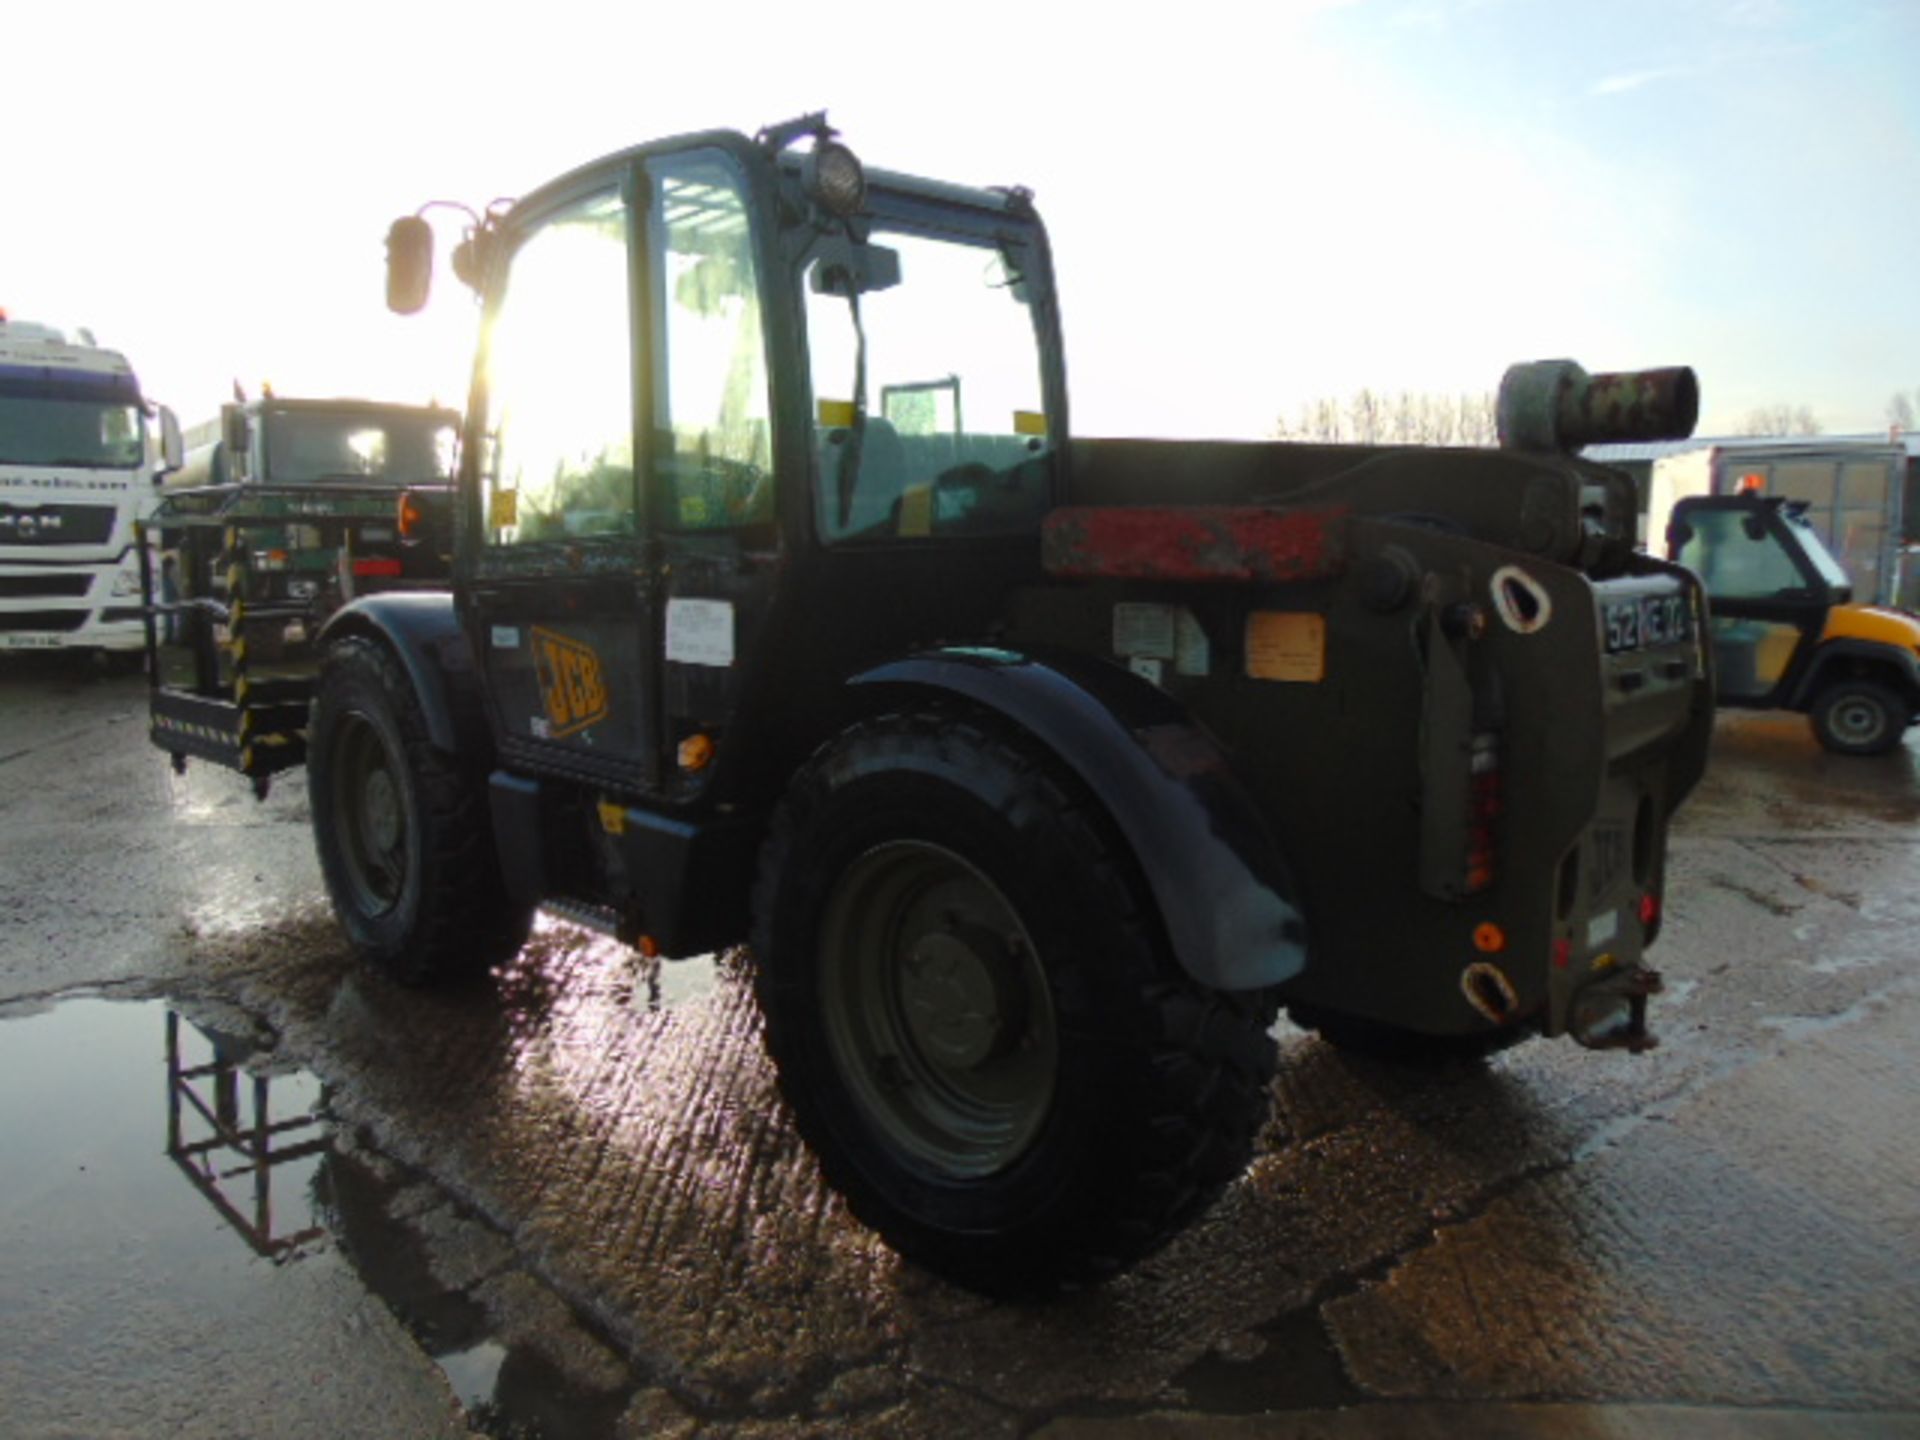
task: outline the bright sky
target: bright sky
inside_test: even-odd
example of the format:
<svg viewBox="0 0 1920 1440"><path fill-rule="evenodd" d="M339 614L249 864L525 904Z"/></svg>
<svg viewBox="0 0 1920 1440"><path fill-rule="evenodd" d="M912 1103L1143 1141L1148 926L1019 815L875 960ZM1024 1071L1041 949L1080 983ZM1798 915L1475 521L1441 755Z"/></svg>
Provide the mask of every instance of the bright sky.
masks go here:
<svg viewBox="0 0 1920 1440"><path fill-rule="evenodd" d="M814 8L752 3L478 5L107 2L14 8L0 108L0 303L14 318L93 327L188 424L210 416L235 379L256 390L462 403L473 330L472 306L444 267L428 314L408 322L383 309L385 226L431 197L483 204L626 144L696 128L755 128L822 106L868 164L969 183L1029 185L1050 226L1061 280L1075 427L1082 434L1261 436L1307 401L1357 390L1489 391L1512 360L1568 356L1595 370L1691 362L1703 377L1703 434L1732 428L1757 404L1810 405L1828 431L1879 429L1892 391L1920 387L1920 6L1909 0L1393 0L1060 4L1037 0Z"/></svg>

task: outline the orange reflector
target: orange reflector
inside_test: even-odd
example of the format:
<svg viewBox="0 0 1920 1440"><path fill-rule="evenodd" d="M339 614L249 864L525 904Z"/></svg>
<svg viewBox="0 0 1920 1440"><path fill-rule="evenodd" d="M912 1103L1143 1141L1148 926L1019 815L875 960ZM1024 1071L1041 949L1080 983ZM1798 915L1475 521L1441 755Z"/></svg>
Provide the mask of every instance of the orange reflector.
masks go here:
<svg viewBox="0 0 1920 1440"><path fill-rule="evenodd" d="M1757 472L1750 472L1740 477L1737 490L1741 493L1756 493L1765 490L1765 477Z"/></svg>
<svg viewBox="0 0 1920 1440"><path fill-rule="evenodd" d="M678 750L678 764L683 771L696 772L703 769L711 762L714 752L713 741L706 734L695 734L681 741Z"/></svg>
<svg viewBox="0 0 1920 1440"><path fill-rule="evenodd" d="M423 518L421 509L415 497L404 492L399 498L396 518L397 528L401 536L410 538L421 523Z"/></svg>
<svg viewBox="0 0 1920 1440"><path fill-rule="evenodd" d="M636 942L636 947L643 957L650 959L657 958L660 953L659 947L654 937L647 935L641 935Z"/></svg>
<svg viewBox="0 0 1920 1440"><path fill-rule="evenodd" d="M1506 948L1507 938L1502 928L1490 922L1485 922L1477 926L1473 934L1473 942L1476 949L1483 953L1490 954L1499 953Z"/></svg>

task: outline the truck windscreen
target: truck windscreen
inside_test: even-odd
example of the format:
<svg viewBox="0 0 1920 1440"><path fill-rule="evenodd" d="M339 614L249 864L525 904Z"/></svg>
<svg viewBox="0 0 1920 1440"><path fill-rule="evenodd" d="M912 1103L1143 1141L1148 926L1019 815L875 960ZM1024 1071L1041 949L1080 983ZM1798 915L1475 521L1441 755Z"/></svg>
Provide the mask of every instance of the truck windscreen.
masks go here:
<svg viewBox="0 0 1920 1440"><path fill-rule="evenodd" d="M141 465L145 452L145 430L139 407L117 401L7 391L0 393L0 464L29 465L85 469L128 469Z"/></svg>
<svg viewBox="0 0 1920 1440"><path fill-rule="evenodd" d="M451 479L455 432L452 421L440 418L327 412L273 411L265 418L265 480L271 483L385 483L400 485L445 481Z"/></svg>

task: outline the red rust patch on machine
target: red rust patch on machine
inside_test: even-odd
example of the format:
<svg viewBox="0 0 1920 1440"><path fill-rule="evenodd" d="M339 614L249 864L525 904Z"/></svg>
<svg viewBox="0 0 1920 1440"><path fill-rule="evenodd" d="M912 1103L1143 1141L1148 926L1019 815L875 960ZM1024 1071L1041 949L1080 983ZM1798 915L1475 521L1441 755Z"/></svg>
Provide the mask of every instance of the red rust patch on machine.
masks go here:
<svg viewBox="0 0 1920 1440"><path fill-rule="evenodd" d="M1047 517L1042 530L1043 562L1050 573L1061 576L1177 580L1282 582L1325 578L1338 572L1344 561L1340 523L1348 513L1345 507L1286 509L1255 506L1127 506L1123 507L1063 507Z"/></svg>

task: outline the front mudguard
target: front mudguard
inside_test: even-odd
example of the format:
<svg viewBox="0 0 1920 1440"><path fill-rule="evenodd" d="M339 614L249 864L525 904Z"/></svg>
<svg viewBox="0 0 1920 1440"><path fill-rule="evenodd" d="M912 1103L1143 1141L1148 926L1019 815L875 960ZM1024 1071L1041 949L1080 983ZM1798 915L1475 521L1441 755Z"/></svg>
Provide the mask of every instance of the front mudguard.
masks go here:
<svg viewBox="0 0 1920 1440"><path fill-rule="evenodd" d="M451 594L443 591L387 592L359 598L332 614L320 631L317 642L322 652L333 642L351 636L363 636L384 645L399 660L419 700L426 719L429 740L438 748L476 764L490 764L493 748L478 671Z"/></svg>
<svg viewBox="0 0 1920 1440"><path fill-rule="evenodd" d="M1307 937L1295 884L1256 805L1212 737L1168 695L1116 666L1069 654L1045 655L955 647L893 661L853 677L855 687L884 686L956 696L1004 718L1039 742L1091 791L1122 834L1148 882L1177 961L1195 981L1215 989L1237 991L1275 986L1299 974L1307 961Z"/></svg>

